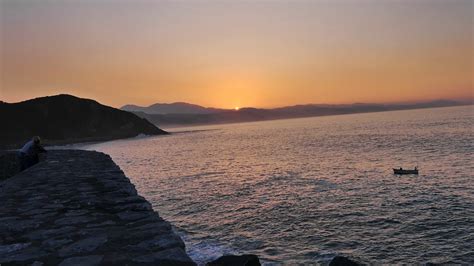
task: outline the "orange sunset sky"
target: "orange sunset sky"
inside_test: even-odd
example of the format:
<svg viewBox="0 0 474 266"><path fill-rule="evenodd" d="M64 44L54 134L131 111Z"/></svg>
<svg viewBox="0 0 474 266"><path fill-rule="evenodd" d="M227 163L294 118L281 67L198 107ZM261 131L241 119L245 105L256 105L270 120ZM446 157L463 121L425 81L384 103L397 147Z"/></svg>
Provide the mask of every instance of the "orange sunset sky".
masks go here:
<svg viewBox="0 0 474 266"><path fill-rule="evenodd" d="M241 106L270 107L308 103L398 102L447 98L456 99L473 98L474 85L473 70L473 27L474 1L470 0L222 0L211 1L191 0L168 1L55 0L0 0L0 101L15 102L40 96L64 93L95 99L105 104L119 107L125 104L147 105L158 102L184 101L207 106L230 108Z"/></svg>

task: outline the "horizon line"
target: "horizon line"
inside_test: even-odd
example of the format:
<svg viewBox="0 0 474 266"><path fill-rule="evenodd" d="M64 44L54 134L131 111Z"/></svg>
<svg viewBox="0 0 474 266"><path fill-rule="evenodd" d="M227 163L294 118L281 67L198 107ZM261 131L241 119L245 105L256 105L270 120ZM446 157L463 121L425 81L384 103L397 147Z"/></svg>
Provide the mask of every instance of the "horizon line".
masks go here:
<svg viewBox="0 0 474 266"><path fill-rule="evenodd" d="M237 106L230 108L216 107L200 105L200 104L183 101L162 102L158 102L147 105L139 105L131 103L125 104L118 106L110 105L103 103L101 99L92 97L87 97L66 93L57 93L59 94L54 94L34 97L14 102L7 102L0 99L0 103L1 102L9 104L13 104L20 103L39 98L51 97L63 95L66 95L84 99L88 99L96 101L104 105L110 106L115 108L120 109L128 105L144 108L150 107L156 104L176 104L180 103L185 104L196 105L208 109L212 109L233 110L237 107L240 109L250 108L261 109L274 109L298 106L321 105L354 105L358 104L373 105L385 105L408 104L417 104L434 102L439 101L453 101L461 103L474 104L474 95L467 97L439 98L435 98L419 100L393 101L369 102L357 101L359 102L339 103L304 103L292 104L277 106L269 106L265 107L253 106Z"/></svg>

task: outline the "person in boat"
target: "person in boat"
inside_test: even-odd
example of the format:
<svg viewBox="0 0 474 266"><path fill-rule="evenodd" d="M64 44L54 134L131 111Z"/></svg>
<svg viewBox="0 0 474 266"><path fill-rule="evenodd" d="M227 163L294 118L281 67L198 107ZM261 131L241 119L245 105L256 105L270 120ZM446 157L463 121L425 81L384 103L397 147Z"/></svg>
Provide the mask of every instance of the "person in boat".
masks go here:
<svg viewBox="0 0 474 266"><path fill-rule="evenodd" d="M20 165L21 171L22 171L38 163L39 161L39 155L40 153L44 153L48 152L42 147L40 137L36 136L35 136L22 147L19 152L18 157L19 155Z"/></svg>

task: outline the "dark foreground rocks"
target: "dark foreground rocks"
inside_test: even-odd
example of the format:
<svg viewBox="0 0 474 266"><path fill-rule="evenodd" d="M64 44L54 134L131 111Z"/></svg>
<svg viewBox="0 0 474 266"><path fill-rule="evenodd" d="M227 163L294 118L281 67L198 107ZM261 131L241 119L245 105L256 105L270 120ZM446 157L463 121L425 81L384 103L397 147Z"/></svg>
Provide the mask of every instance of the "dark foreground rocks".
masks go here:
<svg viewBox="0 0 474 266"><path fill-rule="evenodd" d="M329 266L360 266L364 265L352 259L342 256L336 256L330 261Z"/></svg>
<svg viewBox="0 0 474 266"><path fill-rule="evenodd" d="M261 265L258 257L255 255L245 254L247 255L242 255L238 256L234 255L225 255L214 261L207 263L207 266L259 266Z"/></svg>
<svg viewBox="0 0 474 266"><path fill-rule="evenodd" d="M184 242L174 233L170 224L153 211L151 205L143 197L139 196L129 180L107 155L96 152L72 150L68 151L50 151L47 160L0 183L0 265L104 265L196 265L186 254Z"/></svg>
<svg viewBox="0 0 474 266"><path fill-rule="evenodd" d="M17 154L17 152L11 151L0 151L0 182L3 180L15 175L16 174L20 171L20 166Z"/></svg>

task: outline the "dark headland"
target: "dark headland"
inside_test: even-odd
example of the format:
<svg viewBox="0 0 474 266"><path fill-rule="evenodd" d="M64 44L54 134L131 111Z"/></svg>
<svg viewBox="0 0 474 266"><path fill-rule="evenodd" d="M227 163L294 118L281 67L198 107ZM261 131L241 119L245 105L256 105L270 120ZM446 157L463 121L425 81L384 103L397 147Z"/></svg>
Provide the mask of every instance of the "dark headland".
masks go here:
<svg viewBox="0 0 474 266"><path fill-rule="evenodd" d="M132 113L103 105L93 100L80 98L69 95L57 95L55 96L43 97L16 103L10 103L0 102L0 123L2 127L0 134L0 148L17 148L34 135L41 136L45 144L61 144L96 141L102 141L134 137L141 134L150 135L168 134L145 119L139 117Z"/></svg>

